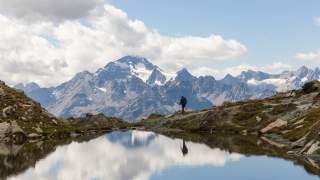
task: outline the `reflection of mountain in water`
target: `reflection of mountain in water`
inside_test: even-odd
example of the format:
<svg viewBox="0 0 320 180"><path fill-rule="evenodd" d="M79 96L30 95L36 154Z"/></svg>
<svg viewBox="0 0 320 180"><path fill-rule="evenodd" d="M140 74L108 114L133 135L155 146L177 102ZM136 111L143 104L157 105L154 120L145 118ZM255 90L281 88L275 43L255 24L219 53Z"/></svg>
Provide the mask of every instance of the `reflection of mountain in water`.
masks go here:
<svg viewBox="0 0 320 180"><path fill-rule="evenodd" d="M106 138L112 142L117 143L119 143L128 148L138 148L148 146L158 135L152 132L131 131L130 131L126 131L128 132L113 132L107 135L106 134Z"/></svg>
<svg viewBox="0 0 320 180"><path fill-rule="evenodd" d="M147 132L130 132L128 133L114 133L110 134L110 138L101 137L85 143L72 143L66 146L58 147L55 152L51 154L44 159L37 162L34 167L29 168L26 172L10 179L29 179L32 177L33 180L42 179L58 179L62 180L79 179L118 179L122 180L133 179L148 179L154 174L162 171L171 167L180 166L202 166L206 165L223 167L228 161L238 161L242 156L236 153L231 153L217 149L212 149L205 145L190 142L186 142L190 150L187 156L183 157L180 148L182 141L181 139L173 139L160 135L155 138L155 134L151 135ZM134 138L134 144L142 142L149 142L138 148L134 148L126 142L130 142L132 136ZM148 141L149 137L153 137L153 139Z"/></svg>
<svg viewBox="0 0 320 180"><path fill-rule="evenodd" d="M271 146L257 138L250 139L248 136L207 136L182 134L183 138L188 139L192 139L206 144L201 144L188 141L184 142L188 150L187 155L183 156L182 148L183 144L183 139L175 139L149 132L131 131L133 132L114 132L87 142L73 142L64 146L57 146L58 142L54 142L50 141L45 143L41 142L23 145L14 151L7 151L7 155L4 151L0 151L0 165L1 179L11 176L7 179L28 179L36 180L49 179L70 180L75 179L79 180L84 179L126 179L147 179L168 170L178 168L186 168L191 170L195 168L209 168L211 172L220 171L220 176L212 173L212 178L203 174L199 174L200 177L223 179L221 176L221 170L225 170L222 174L230 174L228 167L233 166L234 176L241 177L248 177L243 168L248 168L249 162L251 168L259 167L257 172L250 170L250 178L259 179L263 176L266 179L270 179L271 175L267 171L274 170L285 173L279 173L283 180L289 177L294 177L294 179L309 179L310 176L299 166L293 166L291 162L267 157L258 159L259 163L251 160L257 158L245 157L237 153L249 155L265 155L285 158L290 160L287 155L277 151ZM307 162L295 161L300 164L303 164L306 170L315 174L320 174L315 167L307 164ZM185 171L184 176L192 175L192 171ZM296 176L295 172L300 172L302 176ZM286 174L289 169L292 173ZM264 163L266 167L260 168ZM269 164L271 159L273 163ZM263 146L262 150L259 146Z"/></svg>

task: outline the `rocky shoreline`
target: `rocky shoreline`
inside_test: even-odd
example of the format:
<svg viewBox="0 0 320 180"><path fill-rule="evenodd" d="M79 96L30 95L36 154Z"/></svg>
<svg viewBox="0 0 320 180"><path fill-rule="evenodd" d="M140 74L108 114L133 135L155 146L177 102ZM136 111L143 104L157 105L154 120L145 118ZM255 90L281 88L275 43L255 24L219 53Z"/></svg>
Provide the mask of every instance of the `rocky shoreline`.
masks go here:
<svg viewBox="0 0 320 180"><path fill-rule="evenodd" d="M154 131L166 132L170 131L213 134L223 134L248 135L260 137L265 141L277 148L286 149L288 154L296 155L315 156L320 156L320 84L317 80L305 85L302 89L285 93L280 93L272 97L260 100L250 100L232 103L226 103L220 106L197 112L190 112L186 114L182 114L178 113L174 115L165 117L158 115L152 115L151 118L145 119L140 122L144 127Z"/></svg>

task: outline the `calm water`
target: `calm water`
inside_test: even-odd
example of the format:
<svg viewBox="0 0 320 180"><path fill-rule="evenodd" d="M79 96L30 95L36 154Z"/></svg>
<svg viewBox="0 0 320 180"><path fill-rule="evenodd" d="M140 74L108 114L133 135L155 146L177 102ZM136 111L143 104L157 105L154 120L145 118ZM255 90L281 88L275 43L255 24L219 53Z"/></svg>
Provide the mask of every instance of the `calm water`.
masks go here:
<svg viewBox="0 0 320 180"><path fill-rule="evenodd" d="M132 131L128 132L116 132L108 134L90 141L81 143L75 142L68 145L60 146L43 158L37 161L34 165L27 168L23 171L10 176L9 179L27 179L38 180L48 179L75 180L86 179L84 180L115 179L127 180L134 179L208 179L231 180L237 179L250 180L306 180L319 179L319 177L307 173L302 166L296 166L291 162L276 158L271 158L263 156L253 156L247 157L237 153L232 153L205 145L186 141L184 147L182 139L173 139L150 132Z"/></svg>

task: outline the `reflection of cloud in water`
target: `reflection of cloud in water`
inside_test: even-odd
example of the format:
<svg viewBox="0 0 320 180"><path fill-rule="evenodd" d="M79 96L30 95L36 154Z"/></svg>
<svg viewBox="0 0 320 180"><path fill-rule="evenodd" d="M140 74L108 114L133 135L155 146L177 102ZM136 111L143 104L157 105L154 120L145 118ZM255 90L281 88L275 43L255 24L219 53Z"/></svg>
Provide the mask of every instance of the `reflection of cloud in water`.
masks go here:
<svg viewBox="0 0 320 180"><path fill-rule="evenodd" d="M238 154L233 154L217 149L212 149L205 145L190 142L186 142L189 150L188 155L184 157L181 152L182 140L178 139L171 139L162 135L158 135L145 146L141 146L134 148L129 148L121 143L115 141L111 141L107 138L103 137L84 143L72 143L66 146L58 147L56 151L44 159L39 161L36 165L17 177L13 177L10 179L59 179L63 180L82 179L147 179L153 174L174 166L198 166L203 165L224 166L227 161L238 161L242 156ZM148 137L155 134L147 132L140 132L134 131L134 141L150 140ZM132 133L123 133L124 136L132 137ZM118 134L119 139L125 138Z"/></svg>

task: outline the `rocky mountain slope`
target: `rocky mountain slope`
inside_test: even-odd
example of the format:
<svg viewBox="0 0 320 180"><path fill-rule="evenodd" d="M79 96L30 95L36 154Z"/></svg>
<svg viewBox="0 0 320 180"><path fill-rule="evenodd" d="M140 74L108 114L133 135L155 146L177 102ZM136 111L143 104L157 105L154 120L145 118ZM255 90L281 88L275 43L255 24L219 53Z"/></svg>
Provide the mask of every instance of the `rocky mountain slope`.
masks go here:
<svg viewBox="0 0 320 180"><path fill-rule="evenodd" d="M23 92L19 92L5 85L5 83L1 81L0 84L0 113L0 139L3 140L3 138L13 138L14 141L22 141L29 137L32 138L36 138L39 134L51 132L55 129L62 128L64 123L53 116L40 106L40 104L25 96Z"/></svg>
<svg viewBox="0 0 320 180"><path fill-rule="evenodd" d="M81 119L73 119L69 121L64 121L57 118L48 112L38 103L29 98L22 92L16 90L5 85L6 84L0 80L0 143L7 142L22 143L28 140L62 138L64 139L73 136L79 136L103 133L116 128L117 129L125 128L128 124L116 118L109 118L99 115L94 116L89 114Z"/></svg>
<svg viewBox="0 0 320 180"><path fill-rule="evenodd" d="M249 100L230 103L225 103L221 106L205 110L183 114L178 113L172 116L164 117L154 115L150 118L139 122L143 125L155 131L164 132L177 132L181 131L186 132L192 132L210 134L232 134L253 135L261 138L268 143L283 150L287 150L287 154L314 156L320 157L320 104L320 81L314 81L305 84L301 90L295 90L284 93L279 93L274 96L260 100Z"/></svg>
<svg viewBox="0 0 320 180"><path fill-rule="evenodd" d="M26 85L20 84L15 87L24 91L26 94L38 102L50 112L59 117L80 117L87 113L97 114L102 113L108 116L112 116L121 118L131 122L154 113L165 115L175 113L178 109L177 102L182 94L188 98L188 110L198 110L211 107L214 105L219 105L226 101L234 102L246 99L258 99L268 97L273 95L277 92L300 88L305 82L320 79L320 70L317 68L314 70L302 67L296 71L288 71L274 75L262 72L252 71L242 72L239 76L235 77L228 75L225 78L218 80L211 76L194 77L187 69L183 69L174 74L166 73L157 66L152 64L146 58L131 56L127 56L110 63L93 73L87 72L81 72L76 75L70 80L56 87L46 88L41 88L36 84L32 83Z"/></svg>

